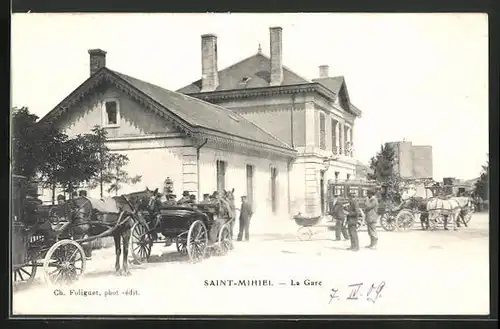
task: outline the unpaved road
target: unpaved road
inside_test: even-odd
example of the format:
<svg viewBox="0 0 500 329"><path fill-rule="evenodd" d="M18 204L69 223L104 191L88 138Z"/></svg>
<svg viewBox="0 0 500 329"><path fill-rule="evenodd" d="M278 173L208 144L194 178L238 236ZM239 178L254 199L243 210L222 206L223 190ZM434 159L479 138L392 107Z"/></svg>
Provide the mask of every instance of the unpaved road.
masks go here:
<svg viewBox="0 0 500 329"><path fill-rule="evenodd" d="M97 251L88 263L85 277L73 286L59 289L66 295L56 297L54 289L37 280L30 286L15 285L13 295L13 311L15 315L42 314L154 314L159 315L198 314L489 314L489 268L488 215L475 214L468 228L463 228L456 232L440 230L431 232L415 229L404 232L379 232L380 241L378 250L363 249L356 253L346 251L348 241L332 242L333 232L318 227L312 241L298 241L295 236L296 227L288 223L277 233L255 235L250 242L236 242L234 250L224 257L211 257L197 264L191 264L175 252L175 246L166 248L155 246L151 263L131 267L131 277L120 277L113 274L114 248L108 248ZM269 280L271 286L233 286L217 287L205 285L205 280ZM348 285L363 283L355 300L346 299L352 290ZM71 296L71 290L98 291L96 296ZM375 293L368 291L371 284L378 288L383 281L385 285L374 303L367 298L375 299ZM366 231L360 231L361 248L369 242ZM304 285L305 279L317 285ZM332 299L332 289L338 290ZM133 291L133 295L126 295L126 291Z"/></svg>

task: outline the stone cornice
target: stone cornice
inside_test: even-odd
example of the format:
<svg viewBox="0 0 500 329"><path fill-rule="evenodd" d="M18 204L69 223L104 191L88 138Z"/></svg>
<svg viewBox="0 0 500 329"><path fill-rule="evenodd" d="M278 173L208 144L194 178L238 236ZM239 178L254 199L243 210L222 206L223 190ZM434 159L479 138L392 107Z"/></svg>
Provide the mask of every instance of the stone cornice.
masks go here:
<svg viewBox="0 0 500 329"><path fill-rule="evenodd" d="M238 99L254 97L258 97L278 95L316 92L331 101L333 101L337 98L336 94L318 82L314 82L312 83L298 84L294 85L278 86L229 90L218 91L198 93L191 93L187 95L202 99L206 101L214 101L221 100ZM357 107L352 106L349 111L360 118L362 112L356 108Z"/></svg>
<svg viewBox="0 0 500 329"><path fill-rule="evenodd" d="M243 149L256 151L259 153L265 152L269 154L274 154L289 158L295 158L298 154L295 150L279 148L268 144L256 142L231 135L225 134L205 128L198 128L198 130L194 137L200 144L206 139L213 144L221 147L225 149L229 148L238 149Z"/></svg>

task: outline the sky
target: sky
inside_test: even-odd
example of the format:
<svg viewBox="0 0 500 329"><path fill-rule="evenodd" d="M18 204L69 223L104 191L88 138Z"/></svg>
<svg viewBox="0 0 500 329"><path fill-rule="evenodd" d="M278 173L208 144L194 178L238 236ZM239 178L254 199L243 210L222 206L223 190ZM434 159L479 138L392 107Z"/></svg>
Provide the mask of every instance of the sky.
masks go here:
<svg viewBox="0 0 500 329"><path fill-rule="evenodd" d="M385 142L405 140L417 145L431 145L433 149L433 164L434 178L451 177L470 179L478 176L482 165L488 160L488 18L486 14L309 14L140 14L14 14L12 18L11 56L12 60L12 106L25 106L42 118L90 75L88 49L99 48L107 51L107 67L175 91L201 77L201 34L214 33L218 38L218 64L219 70L256 53L260 42L264 54L269 55L269 26L283 27L283 64L307 79L318 78L318 65L330 65L330 76L344 75L351 102L364 113L356 122L354 143L357 159L367 164Z"/></svg>

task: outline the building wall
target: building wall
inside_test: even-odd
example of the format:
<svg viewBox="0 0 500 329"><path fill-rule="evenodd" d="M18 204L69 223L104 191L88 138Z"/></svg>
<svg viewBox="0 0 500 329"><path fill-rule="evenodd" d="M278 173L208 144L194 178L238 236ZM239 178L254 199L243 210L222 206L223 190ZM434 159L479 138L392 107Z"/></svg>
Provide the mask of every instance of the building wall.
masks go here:
<svg viewBox="0 0 500 329"><path fill-rule="evenodd" d="M427 178L433 177L433 171L432 150L432 146L413 146L413 169L415 178Z"/></svg>
<svg viewBox="0 0 500 329"><path fill-rule="evenodd" d="M170 126L163 118L133 101L115 87L114 86L105 87L99 92L97 92L78 104L59 119L59 128L71 136L90 132L95 125L103 126L104 111L103 110L104 102L109 99L115 99L119 102L120 122L118 127L107 128L108 138L121 137L140 136L146 134L153 134L160 133L175 132L174 128Z"/></svg>
<svg viewBox="0 0 500 329"><path fill-rule="evenodd" d="M217 189L216 161L219 160L227 162L225 181L225 186L226 190L234 189L236 205L239 209L241 202L240 196L247 195L247 179L246 166L251 164L254 168L253 187L253 206L256 220L271 220L275 217L281 217L288 216L289 212L288 205L288 165L286 160L277 158L275 159L263 158L237 153L229 152L212 148L204 147L200 150L200 193L211 193ZM271 196L271 167L277 168L278 175L277 182L277 212L276 216L272 215Z"/></svg>
<svg viewBox="0 0 500 329"><path fill-rule="evenodd" d="M292 119L293 121L293 146L306 146L305 132L306 128L304 105L305 97L296 97L294 101L291 95L277 95L277 96L257 98L233 100L219 100L214 103L230 109L242 115L253 122L260 127L290 145L292 145Z"/></svg>
<svg viewBox="0 0 500 329"><path fill-rule="evenodd" d="M405 178L432 178L433 174L432 153L432 146L420 146L414 145L410 142L389 142L387 144L393 147L396 154L396 172Z"/></svg>

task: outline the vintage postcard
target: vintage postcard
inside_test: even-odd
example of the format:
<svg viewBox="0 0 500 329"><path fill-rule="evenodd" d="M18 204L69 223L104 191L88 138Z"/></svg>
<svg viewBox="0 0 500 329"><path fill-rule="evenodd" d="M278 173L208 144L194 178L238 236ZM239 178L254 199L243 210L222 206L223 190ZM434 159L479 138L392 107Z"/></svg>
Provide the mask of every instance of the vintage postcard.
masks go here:
<svg viewBox="0 0 500 329"><path fill-rule="evenodd" d="M12 18L11 253L12 315L161 315L489 315L488 78L488 15L476 14L141 14L14 14Z"/></svg>

